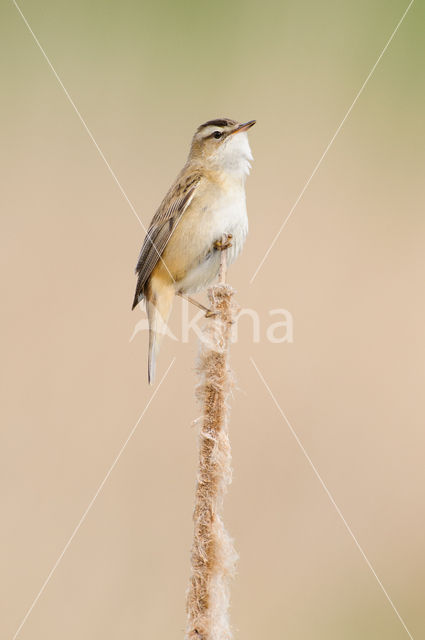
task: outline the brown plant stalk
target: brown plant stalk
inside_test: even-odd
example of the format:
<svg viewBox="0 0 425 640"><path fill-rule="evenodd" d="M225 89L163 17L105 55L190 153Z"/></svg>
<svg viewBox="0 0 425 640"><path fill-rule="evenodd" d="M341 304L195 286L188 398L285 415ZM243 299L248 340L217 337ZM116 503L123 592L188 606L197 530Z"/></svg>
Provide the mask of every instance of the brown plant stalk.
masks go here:
<svg viewBox="0 0 425 640"><path fill-rule="evenodd" d="M231 481L231 452L228 431L228 417L227 402L231 384L231 378L228 360L233 308L232 298L234 291L226 282L226 251L222 251L219 283L208 290L209 301L216 314L203 331L198 367L199 383L197 389L197 395L202 407L199 438L199 464L194 513L194 537L191 555L191 575L187 599L187 612L188 616L186 636L187 640L230 640L231 634L228 611L229 607L229 580L233 575L237 557L232 541L224 527L222 513L224 496Z"/></svg>

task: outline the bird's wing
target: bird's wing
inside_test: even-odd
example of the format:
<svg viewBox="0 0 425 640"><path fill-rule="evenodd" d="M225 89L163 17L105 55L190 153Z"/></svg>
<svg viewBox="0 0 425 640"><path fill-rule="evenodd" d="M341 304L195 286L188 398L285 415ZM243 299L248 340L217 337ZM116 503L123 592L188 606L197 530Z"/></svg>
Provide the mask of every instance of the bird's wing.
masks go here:
<svg viewBox="0 0 425 640"><path fill-rule="evenodd" d="M162 259L162 254L169 240L185 211L190 204L201 179L201 175L197 170L189 173L186 172L178 178L165 197L152 220L143 244L135 270L138 278L133 307L142 299L144 287L158 261Z"/></svg>

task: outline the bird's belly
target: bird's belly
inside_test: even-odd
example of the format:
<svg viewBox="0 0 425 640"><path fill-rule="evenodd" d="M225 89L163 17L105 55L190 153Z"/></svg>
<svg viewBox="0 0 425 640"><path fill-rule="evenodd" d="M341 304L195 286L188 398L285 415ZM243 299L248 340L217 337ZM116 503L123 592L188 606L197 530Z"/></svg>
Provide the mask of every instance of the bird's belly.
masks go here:
<svg viewBox="0 0 425 640"><path fill-rule="evenodd" d="M180 290L185 293L195 293L210 285L218 275L221 257L221 251L214 248L214 243L226 234L232 234L231 245L227 250L227 260L230 265L236 259L244 244L248 230L248 221L246 208L245 193L239 191L224 198L196 213L196 221L192 220L192 236L187 238L189 250L193 257L190 262L190 266L184 276L177 284Z"/></svg>
<svg viewBox="0 0 425 640"><path fill-rule="evenodd" d="M204 259L193 266L187 271L183 279L176 283L179 291L186 294L199 292L209 286L217 276L220 268L220 251L214 251Z"/></svg>

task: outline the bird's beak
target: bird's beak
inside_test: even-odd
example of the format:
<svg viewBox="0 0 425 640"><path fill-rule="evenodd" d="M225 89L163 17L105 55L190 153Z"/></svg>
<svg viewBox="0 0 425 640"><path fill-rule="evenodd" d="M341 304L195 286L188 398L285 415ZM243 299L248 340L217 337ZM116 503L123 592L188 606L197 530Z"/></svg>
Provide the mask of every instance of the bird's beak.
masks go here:
<svg viewBox="0 0 425 640"><path fill-rule="evenodd" d="M246 131L252 127L256 122L256 120L252 120L245 123L241 124L239 124L230 134L230 135L234 135L236 133L243 132L241 131Z"/></svg>

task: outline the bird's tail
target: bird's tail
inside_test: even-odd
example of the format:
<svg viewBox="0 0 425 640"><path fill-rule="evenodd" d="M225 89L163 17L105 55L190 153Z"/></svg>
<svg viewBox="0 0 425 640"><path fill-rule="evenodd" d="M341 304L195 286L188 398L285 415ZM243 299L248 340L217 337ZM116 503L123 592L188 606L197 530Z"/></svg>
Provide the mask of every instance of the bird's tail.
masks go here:
<svg viewBox="0 0 425 640"><path fill-rule="evenodd" d="M167 323L171 308L174 295L174 291L172 287L168 287L162 286L155 291L151 288L149 293L146 298L146 307L149 324L149 344L148 367L148 378L149 384L153 384L155 378L156 360L158 353L161 340L167 328Z"/></svg>

